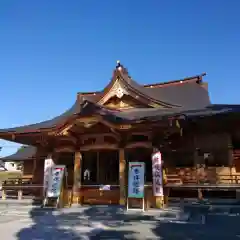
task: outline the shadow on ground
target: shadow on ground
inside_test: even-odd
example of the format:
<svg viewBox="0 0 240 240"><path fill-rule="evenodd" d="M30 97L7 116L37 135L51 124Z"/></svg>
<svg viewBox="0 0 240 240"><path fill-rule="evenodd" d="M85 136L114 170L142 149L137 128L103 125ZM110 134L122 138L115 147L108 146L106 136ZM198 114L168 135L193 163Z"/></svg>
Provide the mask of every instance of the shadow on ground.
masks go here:
<svg viewBox="0 0 240 240"><path fill-rule="evenodd" d="M128 214L126 215L122 209L118 207L108 206L91 206L93 207L79 208L73 208L61 210L49 210L36 208L31 210L30 215L33 223L24 228L19 231L16 236L18 240L24 240L41 239L45 240L56 239L104 239L140 239L135 237L136 232L129 230L118 229L120 227L127 226L131 229L132 222L138 222L142 219L146 218L145 216L141 216L137 214Z"/></svg>
<svg viewBox="0 0 240 240"><path fill-rule="evenodd" d="M211 206L205 207L197 206L199 207L186 207L184 210L191 213L191 218L195 219L200 217L200 223L204 216L204 224L186 223L156 222L156 225L152 227L152 232L162 240L197 240L210 240L214 239L223 240L235 240L240 239L240 224L239 226L240 218L240 209L225 209L217 208L211 209Z"/></svg>
<svg viewBox="0 0 240 240"><path fill-rule="evenodd" d="M191 212L191 218L196 220L200 216L204 216L205 224L190 222L175 223L171 222L158 221L152 216L145 216L138 213L126 213L121 207L107 206L90 206L92 207L73 208L58 210L41 210L36 208L31 210L30 215L33 223L28 225L17 233L16 239L21 240L29 240L36 239L41 240L60 239L90 239L94 240L101 239L130 239L134 240L139 239L186 240L222 239L234 240L240 238L240 215L239 210L232 210L227 212L224 210L216 210L208 208L187 208L186 211ZM146 236L151 232L150 237ZM144 220L145 222L140 222Z"/></svg>

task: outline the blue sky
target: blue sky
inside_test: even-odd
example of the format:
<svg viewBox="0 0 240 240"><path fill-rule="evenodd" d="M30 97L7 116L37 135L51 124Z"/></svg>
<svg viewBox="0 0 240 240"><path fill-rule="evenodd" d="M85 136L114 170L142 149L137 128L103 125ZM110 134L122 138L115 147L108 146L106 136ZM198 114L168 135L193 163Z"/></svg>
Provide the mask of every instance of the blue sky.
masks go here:
<svg viewBox="0 0 240 240"><path fill-rule="evenodd" d="M77 92L100 90L107 84L118 59L127 67L132 77L140 83L151 83L172 80L207 72L205 80L209 82L210 95L213 103L240 103L240 99L238 91L240 75L239 67L240 57L240 13L240 1L234 0L184 0L150 0L146 1L128 0L115 1L109 0L102 1L84 0L43 0L39 1L27 0L0 0L0 79L1 83L0 94L1 107L0 128L4 128L33 123L48 119L60 114L72 105L75 100ZM15 152L17 145L2 141L0 145L5 146L0 154L3 156Z"/></svg>

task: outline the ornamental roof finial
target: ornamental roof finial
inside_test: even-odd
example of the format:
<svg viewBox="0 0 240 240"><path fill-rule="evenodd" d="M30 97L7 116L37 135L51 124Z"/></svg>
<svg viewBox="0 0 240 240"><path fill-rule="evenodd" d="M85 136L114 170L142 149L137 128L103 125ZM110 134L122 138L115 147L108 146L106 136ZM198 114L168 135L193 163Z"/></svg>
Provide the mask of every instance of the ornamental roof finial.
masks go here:
<svg viewBox="0 0 240 240"><path fill-rule="evenodd" d="M117 62L116 69L121 70L122 68L122 64L121 66L120 60L117 60Z"/></svg>

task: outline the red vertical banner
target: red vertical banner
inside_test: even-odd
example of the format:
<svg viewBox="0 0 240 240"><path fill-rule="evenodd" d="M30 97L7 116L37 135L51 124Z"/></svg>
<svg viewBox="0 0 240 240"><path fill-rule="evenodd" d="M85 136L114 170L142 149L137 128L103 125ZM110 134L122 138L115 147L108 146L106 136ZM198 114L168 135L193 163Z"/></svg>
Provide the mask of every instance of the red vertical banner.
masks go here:
<svg viewBox="0 0 240 240"><path fill-rule="evenodd" d="M160 151L157 152L152 154L152 168L153 186L153 195L157 197L159 197L164 196L163 189L163 177L162 160L162 156Z"/></svg>

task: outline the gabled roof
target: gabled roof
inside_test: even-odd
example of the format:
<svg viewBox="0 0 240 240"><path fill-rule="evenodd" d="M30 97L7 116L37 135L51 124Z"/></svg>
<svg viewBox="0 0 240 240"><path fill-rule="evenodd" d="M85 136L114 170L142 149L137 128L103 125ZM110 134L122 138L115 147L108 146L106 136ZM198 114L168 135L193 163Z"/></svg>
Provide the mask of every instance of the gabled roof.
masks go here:
<svg viewBox="0 0 240 240"><path fill-rule="evenodd" d="M119 63L113 73L112 79L109 83L101 92L83 93L78 94L79 98L83 97L90 101L94 102L98 102L111 88L114 84L117 79L123 84L127 91L131 91L135 95L144 97L144 98L167 107L194 107L205 106L211 103L210 102L208 91L202 86L202 77L206 75L205 73L198 75L168 82L160 83L156 84L142 85L139 84L130 77L126 68L125 68Z"/></svg>
<svg viewBox="0 0 240 240"><path fill-rule="evenodd" d="M192 115L197 115L199 111L215 113L219 112L213 109L215 105L211 105L209 99L208 92L201 84L203 74L181 80L172 82L172 84L158 84L158 87L151 87L150 85L144 86L138 84L130 77L126 69L121 65L119 63L113 73L113 77L111 81L108 85L102 92L90 94L79 94L77 100L71 108L61 115L49 120L34 124L12 128L4 129L0 129L0 137L5 139L6 134L10 134L47 131L64 125L73 118L89 114L99 114L110 121L117 122L142 121L148 119L148 120L177 115L183 114ZM122 112L107 109L103 106L99 105L98 102L102 97L111 87L117 78L131 93L164 105L168 108L142 108L129 110ZM221 111L224 111L230 107L223 107Z"/></svg>
<svg viewBox="0 0 240 240"><path fill-rule="evenodd" d="M177 107L181 105L177 104L173 105L169 102L164 100L166 100L167 99L162 99L160 95L159 94L155 94L150 89L140 85L130 77L127 70L119 63L115 70L114 70L112 79L110 82L100 94L99 93L100 98L104 96L111 88L116 81L119 81L123 86L126 90L126 91L131 93L134 96L142 97L156 103L158 103L167 107Z"/></svg>
<svg viewBox="0 0 240 240"><path fill-rule="evenodd" d="M20 161L31 160L35 158L36 152L36 148L32 146L24 146L24 147L17 150L14 154L1 158L0 162L3 161L3 162L12 161Z"/></svg>

